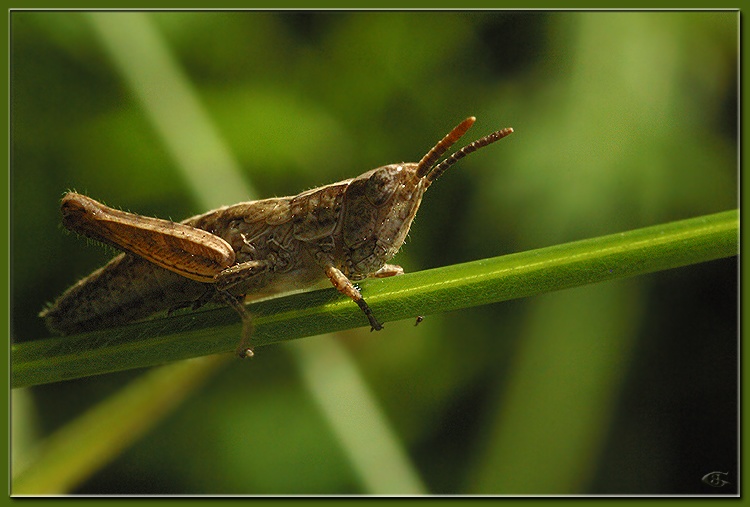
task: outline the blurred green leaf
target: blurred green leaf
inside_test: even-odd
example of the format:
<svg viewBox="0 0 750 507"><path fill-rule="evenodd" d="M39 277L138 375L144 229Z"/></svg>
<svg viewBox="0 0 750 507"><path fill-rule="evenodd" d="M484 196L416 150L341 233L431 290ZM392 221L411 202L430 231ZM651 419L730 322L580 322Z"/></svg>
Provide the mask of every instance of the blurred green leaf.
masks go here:
<svg viewBox="0 0 750 507"><path fill-rule="evenodd" d="M17 470L12 483L12 494L17 495L39 495L68 493L84 479L126 448L157 420L169 413L188 395L219 367L225 363L226 357L214 356L190 360L151 370L118 393L99 404L57 433L32 452L34 455L26 467Z"/></svg>

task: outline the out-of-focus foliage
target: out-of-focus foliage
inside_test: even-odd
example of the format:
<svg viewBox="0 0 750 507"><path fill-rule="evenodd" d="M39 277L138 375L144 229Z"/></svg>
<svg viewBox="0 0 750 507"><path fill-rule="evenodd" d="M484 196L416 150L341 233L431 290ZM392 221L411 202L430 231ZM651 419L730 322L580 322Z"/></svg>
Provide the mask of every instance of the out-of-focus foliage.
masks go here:
<svg viewBox="0 0 750 507"><path fill-rule="evenodd" d="M394 260L411 271L539 247L734 208L737 201L737 12L247 12L159 12L148 16L258 196L289 195L397 161L416 161L458 121L472 114L479 118L467 139L512 125L513 136L462 161L430 188L404 249ZM350 350L429 493L721 493L737 491L737 260L732 259L664 273L455 313L427 316L422 324L392 323L377 336L360 329L337 337ZM180 219L203 210L132 89L119 74L86 14L78 12L14 12L11 16L11 339L20 341L47 336L37 311L74 281L105 262L111 254L60 230L58 204L63 191L74 188L108 204L150 215ZM251 364L234 362L157 428L76 490L82 493L368 493L283 348L269 347ZM14 454L20 461L33 443L128 382L135 374L120 374L30 389L14 407ZM704 474L727 470L732 484L717 490L700 481Z"/></svg>

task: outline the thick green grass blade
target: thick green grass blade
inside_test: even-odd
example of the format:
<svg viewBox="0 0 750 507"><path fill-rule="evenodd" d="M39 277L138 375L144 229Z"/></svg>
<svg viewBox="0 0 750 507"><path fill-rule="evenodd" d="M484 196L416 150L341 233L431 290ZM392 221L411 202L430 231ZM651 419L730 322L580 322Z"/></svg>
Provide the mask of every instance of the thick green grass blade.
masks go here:
<svg viewBox="0 0 750 507"><path fill-rule="evenodd" d="M414 273L388 279L367 280L361 283L362 293L381 322L391 321L525 297L557 290L664 270L736 255L738 251L739 218L737 209L706 216L545 248ZM38 340L14 345L12 349L12 387L19 387L40 384L165 363L188 358L233 351L240 338L240 319L230 308L220 308L164 318L79 335ZM264 301L247 306L255 318L254 343L256 347L293 339L363 326L368 323L356 305L332 289L323 289Z"/></svg>

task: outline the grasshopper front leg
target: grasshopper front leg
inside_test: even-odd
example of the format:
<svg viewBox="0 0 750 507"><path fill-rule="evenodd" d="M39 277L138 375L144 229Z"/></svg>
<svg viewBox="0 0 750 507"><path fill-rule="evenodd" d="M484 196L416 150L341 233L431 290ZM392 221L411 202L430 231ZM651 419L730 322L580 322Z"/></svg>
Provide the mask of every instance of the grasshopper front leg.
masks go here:
<svg viewBox="0 0 750 507"><path fill-rule="evenodd" d="M371 326L371 330L382 330L383 326L378 322L369 306L365 301L361 293L343 273L337 268L331 265L325 266L325 273L333 285L337 290L351 299L358 305L368 319Z"/></svg>

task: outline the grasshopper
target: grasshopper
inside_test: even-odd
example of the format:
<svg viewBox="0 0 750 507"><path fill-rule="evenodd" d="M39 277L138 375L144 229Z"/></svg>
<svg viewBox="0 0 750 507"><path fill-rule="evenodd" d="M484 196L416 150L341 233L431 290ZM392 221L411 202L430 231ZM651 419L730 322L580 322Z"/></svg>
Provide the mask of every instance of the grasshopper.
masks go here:
<svg viewBox="0 0 750 507"><path fill-rule="evenodd" d="M387 263L402 246L426 190L446 170L463 157L512 133L512 128L502 129L472 142L438 163L439 158L476 122L473 116L458 125L429 151L418 163L391 164L368 171L360 176L303 192L299 195L246 202L219 208L178 223L134 214L110 208L88 197L72 192L63 197L61 207L64 226L75 232L125 251L65 291L59 298L40 313L50 331L66 334L96 329L143 319L157 312L187 307L198 308L207 303L228 304L237 310L243 321L242 339L237 352L240 357L250 357L251 319L244 306L245 301L309 286L327 278L337 290L354 301L367 317L372 330L383 329L353 282L369 277L386 277L404 273L402 267Z"/></svg>

